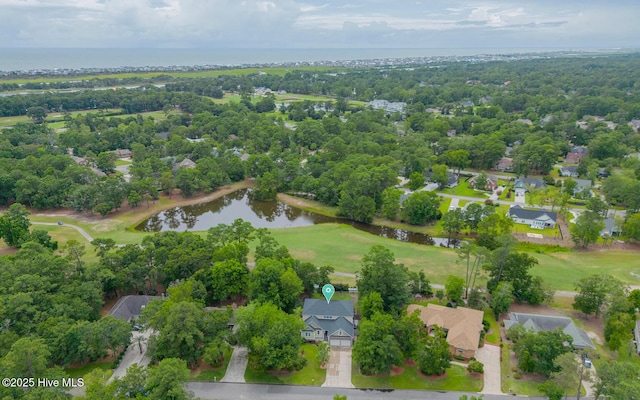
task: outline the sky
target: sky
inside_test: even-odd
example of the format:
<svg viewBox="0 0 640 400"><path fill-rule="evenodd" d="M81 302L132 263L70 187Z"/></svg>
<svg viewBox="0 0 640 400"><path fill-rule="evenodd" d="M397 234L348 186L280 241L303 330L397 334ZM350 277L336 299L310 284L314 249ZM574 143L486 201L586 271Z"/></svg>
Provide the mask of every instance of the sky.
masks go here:
<svg viewBox="0 0 640 400"><path fill-rule="evenodd" d="M85 0L0 0L0 48L59 48L74 47L89 48L156 47L179 48L502 48L638 48L640 33L640 0L497 0L493 1L433 0L408 1L402 0Z"/></svg>

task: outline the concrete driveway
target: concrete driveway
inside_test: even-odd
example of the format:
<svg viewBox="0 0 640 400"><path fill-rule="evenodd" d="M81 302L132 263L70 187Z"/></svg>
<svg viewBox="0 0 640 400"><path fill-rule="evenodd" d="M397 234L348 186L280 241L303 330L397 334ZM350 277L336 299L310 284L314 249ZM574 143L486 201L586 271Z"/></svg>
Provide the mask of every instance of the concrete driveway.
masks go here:
<svg viewBox="0 0 640 400"><path fill-rule="evenodd" d="M481 394L502 394L501 387L500 351L501 351L500 347L486 343L483 347L479 348L476 354L476 359L484 364L484 385Z"/></svg>
<svg viewBox="0 0 640 400"><path fill-rule="evenodd" d="M330 352L329 360L327 364L326 379L322 387L343 388L355 388L351 382L352 360L352 348L331 347Z"/></svg>
<svg viewBox="0 0 640 400"><path fill-rule="evenodd" d="M246 347L234 346L234 350L228 365L225 375L221 380L222 382L245 383L244 375L248 362L248 350Z"/></svg>
<svg viewBox="0 0 640 400"><path fill-rule="evenodd" d="M149 330L141 331L136 331L132 332L132 338L131 342L118 366L114 371L112 377L109 379L111 380L117 377L124 377L128 368L134 363L141 367L147 366L151 361L150 357L146 355L148 340L153 331ZM136 337L143 337L142 341L139 345L136 341Z"/></svg>

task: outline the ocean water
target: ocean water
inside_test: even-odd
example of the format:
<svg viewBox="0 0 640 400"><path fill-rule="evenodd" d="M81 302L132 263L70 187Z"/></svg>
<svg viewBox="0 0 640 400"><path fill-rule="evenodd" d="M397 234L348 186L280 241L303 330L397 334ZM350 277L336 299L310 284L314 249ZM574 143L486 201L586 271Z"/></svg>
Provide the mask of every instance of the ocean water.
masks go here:
<svg viewBox="0 0 640 400"><path fill-rule="evenodd" d="M278 63L358 60L393 58L451 56L470 56L482 54L506 54L542 52L567 50L559 48L552 49L532 48L481 48L466 49L462 48L446 49L131 49L100 49L64 48L60 49L16 48L0 48L0 71L23 71L43 69L115 68L123 67L216 65L233 66L247 64L269 64Z"/></svg>

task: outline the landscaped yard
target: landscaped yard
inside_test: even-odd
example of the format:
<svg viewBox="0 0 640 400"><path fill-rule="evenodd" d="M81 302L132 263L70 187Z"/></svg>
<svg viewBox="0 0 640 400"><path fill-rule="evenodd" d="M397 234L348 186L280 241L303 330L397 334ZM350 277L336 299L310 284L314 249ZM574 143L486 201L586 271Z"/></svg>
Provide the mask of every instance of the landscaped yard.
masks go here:
<svg viewBox="0 0 640 400"><path fill-rule="evenodd" d="M478 191L469 187L467 182L462 182L453 188L446 188L441 191L443 193L454 195L479 198L486 199L490 196L490 192Z"/></svg>
<svg viewBox="0 0 640 400"><path fill-rule="evenodd" d="M201 360L200 362L202 366L192 371L191 372L190 380L195 381L220 381L224 376L226 372L233 350L232 348L230 348L225 351L224 363L218 368L213 368L207 365Z"/></svg>
<svg viewBox="0 0 640 400"><path fill-rule="evenodd" d="M501 371L501 388L504 393L510 393L519 395L540 396L541 392L539 391L538 386L541 382L534 382L529 380L517 379L514 376L517 370L517 366L511 364L510 348L508 344L504 343L502 350Z"/></svg>
<svg viewBox="0 0 640 400"><path fill-rule="evenodd" d="M541 229L533 228L526 224L513 223L512 233L528 233L541 234L541 235L554 237L556 236L560 237L560 234L558 228L547 228Z"/></svg>
<svg viewBox="0 0 640 400"><path fill-rule="evenodd" d="M266 371L257 371L251 362L251 358L245 374L245 382L296 385L319 386L324 383L326 376L326 370L321 368L319 363L316 358L317 354L317 346L313 344L303 344L301 349L307 362L305 366L301 370L292 372L285 372L273 373Z"/></svg>
<svg viewBox="0 0 640 400"><path fill-rule="evenodd" d="M93 362L81 367L75 368L65 368L64 370L70 378L83 378L89 373L95 369L100 369L106 371L111 370L114 362Z"/></svg>
<svg viewBox="0 0 640 400"><path fill-rule="evenodd" d="M403 365L403 371L397 375L383 376L362 376L354 362L352 369L352 383L359 388L392 389L418 389L478 392L482 390L483 382L483 376L472 376L468 374L465 368L457 365L452 365L443 377L427 377L420 373L417 367Z"/></svg>

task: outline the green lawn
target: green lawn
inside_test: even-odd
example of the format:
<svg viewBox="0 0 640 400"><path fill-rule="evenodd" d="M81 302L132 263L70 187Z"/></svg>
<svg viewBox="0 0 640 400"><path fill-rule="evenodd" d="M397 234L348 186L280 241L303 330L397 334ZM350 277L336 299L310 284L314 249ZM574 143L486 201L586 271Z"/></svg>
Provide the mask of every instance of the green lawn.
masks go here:
<svg viewBox="0 0 640 400"><path fill-rule="evenodd" d="M474 377L468 374L465 368L457 365L452 365L443 377L426 377L420 373L417 367L403 366L403 372L397 375L391 376L365 376L360 373L354 362L352 369L352 383L358 388L391 389L413 389L444 390L474 392L478 392L482 390L483 382L482 376Z"/></svg>
<svg viewBox="0 0 640 400"><path fill-rule="evenodd" d="M133 164L132 163L131 161L127 161L122 159L118 159L115 161L115 165L117 166L121 166Z"/></svg>
<svg viewBox="0 0 640 400"><path fill-rule="evenodd" d="M226 372L233 350L231 347L225 353L223 365L217 368L211 369L207 369L201 370L195 373L193 371L191 374L190 381L220 381L224 376Z"/></svg>
<svg viewBox="0 0 640 400"><path fill-rule="evenodd" d="M95 369L101 369L107 371L111 369L113 362L93 362L81 367L75 368L65 368L64 370L70 378L83 378L89 373Z"/></svg>
<svg viewBox="0 0 640 400"><path fill-rule="evenodd" d="M498 345L500 344L500 334L498 322L496 320L493 311L489 308L484 309L484 316L483 320L488 322L490 326L490 330L485 337L486 342Z"/></svg>
<svg viewBox="0 0 640 400"><path fill-rule="evenodd" d="M509 344L505 343L502 349L501 372L501 388L504 393L510 393L519 395L536 396L542 395L538 388L540 382L536 382L520 379L515 379L514 375L517 370L517 366L511 364Z"/></svg>
<svg viewBox="0 0 640 400"><path fill-rule="evenodd" d="M317 346L313 344L304 344L300 347L306 360L306 365L300 371L273 373L266 371L261 372L256 370L250 362L245 373L245 378L246 382L257 383L282 384L293 385L320 386L324 383L326 376L326 370L320 367L320 363L316 360L317 352Z"/></svg>
<svg viewBox="0 0 640 400"><path fill-rule="evenodd" d="M585 252L581 251L561 252L546 254L531 254L539 260L539 264L531 269L531 274L540 276L553 285L554 289L565 290L575 290L574 282L581 277L601 273L608 273L626 283L636 285L640 284L640 280L637 275L640 275L640 266L637 261L639 255L634 252L609 250L605 252L593 251Z"/></svg>
<svg viewBox="0 0 640 400"><path fill-rule="evenodd" d="M424 270L427 275L433 282L444 283L446 277L456 269L462 274L462 267L456 264L457 256L454 250L397 241L372 235L343 224L322 224L308 227L277 229L271 230L274 237L289 249L294 258L320 265L329 265L334 267L336 271L354 273L360 269L362 257L375 245L382 245L390 249L395 255L397 261L403 263L411 270L415 271Z"/></svg>
<svg viewBox="0 0 640 400"><path fill-rule="evenodd" d="M0 127L9 127L14 125L20 122L27 122L31 121L31 119L25 115L26 116L16 116L4 117L0 117Z"/></svg>
<svg viewBox="0 0 640 400"><path fill-rule="evenodd" d="M559 231L557 227L555 228L546 228L542 229L532 228L528 225L524 224L514 223L512 230L513 233L527 233L542 234L540 235L555 237L556 235L560 237Z"/></svg>
<svg viewBox="0 0 640 400"><path fill-rule="evenodd" d="M441 191L443 193L461 196L472 197L486 199L490 196L489 192L479 191L469 187L466 182L462 182L454 188L446 188Z"/></svg>

